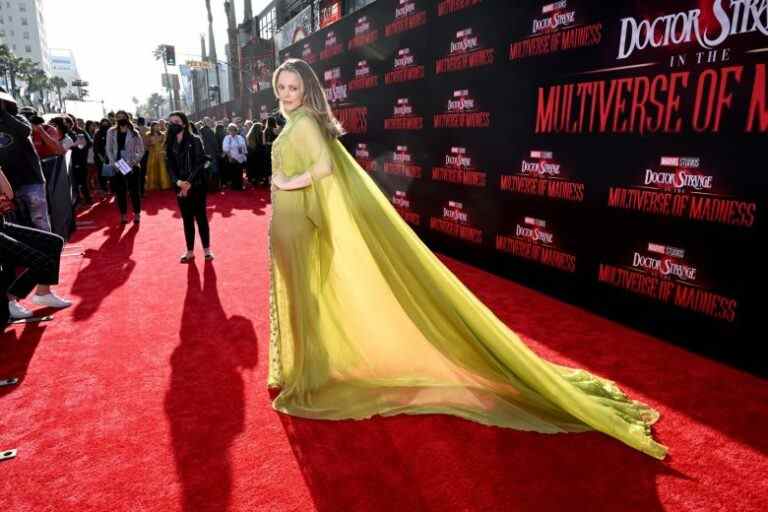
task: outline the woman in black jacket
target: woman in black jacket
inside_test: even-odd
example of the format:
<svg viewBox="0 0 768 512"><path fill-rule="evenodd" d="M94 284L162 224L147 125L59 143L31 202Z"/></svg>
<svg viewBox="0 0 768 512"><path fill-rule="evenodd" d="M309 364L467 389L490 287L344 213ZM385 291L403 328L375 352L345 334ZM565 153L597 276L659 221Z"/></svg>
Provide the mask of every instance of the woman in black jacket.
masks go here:
<svg viewBox="0 0 768 512"><path fill-rule="evenodd" d="M205 260L212 260L214 256L210 248L210 236L206 210L207 187L206 170L209 161L200 138L194 134L187 116L182 112L177 111L170 114L168 120L168 133L166 141L166 149L167 167L177 191L177 200L183 221L187 252L182 255L180 262L186 263L194 259L195 220L197 224L205 254Z"/></svg>

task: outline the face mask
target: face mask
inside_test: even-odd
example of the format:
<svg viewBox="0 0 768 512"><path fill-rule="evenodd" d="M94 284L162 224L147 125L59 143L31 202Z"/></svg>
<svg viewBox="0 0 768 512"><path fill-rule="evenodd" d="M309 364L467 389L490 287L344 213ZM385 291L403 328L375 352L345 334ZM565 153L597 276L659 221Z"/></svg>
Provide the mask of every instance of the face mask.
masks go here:
<svg viewBox="0 0 768 512"><path fill-rule="evenodd" d="M123 127L128 126L128 120L124 119L121 119L117 121L118 126Z"/></svg>
<svg viewBox="0 0 768 512"><path fill-rule="evenodd" d="M168 131L170 135L175 136L182 132L183 131L183 127L179 125L172 123L168 125Z"/></svg>

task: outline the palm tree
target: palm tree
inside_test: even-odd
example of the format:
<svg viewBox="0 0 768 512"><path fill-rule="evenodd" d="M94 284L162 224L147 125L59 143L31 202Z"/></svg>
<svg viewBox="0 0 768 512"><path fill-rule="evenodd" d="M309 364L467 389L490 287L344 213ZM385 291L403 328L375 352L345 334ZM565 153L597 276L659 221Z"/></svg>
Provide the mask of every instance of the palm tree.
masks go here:
<svg viewBox="0 0 768 512"><path fill-rule="evenodd" d="M27 90L29 94L37 92L40 94L40 99L39 103L44 105L45 101L45 94L50 88L49 80L42 69L36 67L25 78L28 84Z"/></svg>
<svg viewBox="0 0 768 512"><path fill-rule="evenodd" d="M166 99L158 93L154 93L147 99L147 105L150 111L155 113L156 117L160 118L160 110L162 106L166 103Z"/></svg>
<svg viewBox="0 0 768 512"><path fill-rule="evenodd" d="M53 76L49 81L51 86L56 89L59 101L59 108L62 109L64 105L63 100L62 93L61 89L67 86L67 82L62 78L57 76Z"/></svg>
<svg viewBox="0 0 768 512"><path fill-rule="evenodd" d="M26 58L16 57L8 48L6 44L0 45L0 68L6 76L6 81L10 86L10 91L12 95L18 95L19 91L16 84L16 79L20 78L29 73L36 65L34 62Z"/></svg>

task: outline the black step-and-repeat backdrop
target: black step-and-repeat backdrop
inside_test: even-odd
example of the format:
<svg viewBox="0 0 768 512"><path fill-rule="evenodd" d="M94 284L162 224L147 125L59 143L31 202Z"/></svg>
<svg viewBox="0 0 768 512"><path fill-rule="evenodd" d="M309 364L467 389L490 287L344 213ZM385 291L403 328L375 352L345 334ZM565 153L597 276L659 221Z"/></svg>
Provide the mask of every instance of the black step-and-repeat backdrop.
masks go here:
<svg viewBox="0 0 768 512"><path fill-rule="evenodd" d="M279 58L300 57L313 64L337 115L349 132L343 142L384 191L402 216L435 248L505 274L630 323L717 352L754 353L761 341L747 332L758 326L766 275L764 261L768 112L768 3L754 0L521 1L489 0L380 0L284 50Z"/></svg>

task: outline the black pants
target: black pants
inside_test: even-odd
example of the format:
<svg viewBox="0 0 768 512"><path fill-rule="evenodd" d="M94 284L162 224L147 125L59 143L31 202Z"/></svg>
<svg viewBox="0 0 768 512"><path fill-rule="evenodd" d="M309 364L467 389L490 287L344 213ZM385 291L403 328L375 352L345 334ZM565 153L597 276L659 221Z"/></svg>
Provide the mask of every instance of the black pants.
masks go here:
<svg viewBox="0 0 768 512"><path fill-rule="evenodd" d="M139 167L134 167L132 172L126 175L116 170L114 175L111 179L112 192L115 194L119 210L122 216L127 214L127 201L126 192L130 195L131 200L134 213L138 214L141 210L140 185L139 181L141 174Z"/></svg>
<svg viewBox="0 0 768 512"><path fill-rule="evenodd" d="M236 190L243 190L243 170L247 163L241 163L228 159L225 159L227 172L226 173L226 182L230 184L231 189Z"/></svg>
<svg viewBox="0 0 768 512"><path fill-rule="evenodd" d="M18 298L25 298L38 284L47 285L58 285L59 277L60 258L64 243L64 239L55 234L6 222L0 221L0 260L2 264L4 275L2 281L10 282L7 293ZM15 272L17 267L25 269L16 277Z"/></svg>
<svg viewBox="0 0 768 512"><path fill-rule="evenodd" d="M145 151L140 163L140 179L139 177L140 193L141 197L144 197L145 191L146 177L148 164L149 152Z"/></svg>
<svg viewBox="0 0 768 512"><path fill-rule="evenodd" d="M78 194L81 192L85 201L90 202L91 198L90 188L88 180L88 170L87 165L84 164L80 165L73 165L72 169L74 177L76 190Z"/></svg>
<svg viewBox="0 0 768 512"><path fill-rule="evenodd" d="M185 238L187 250L192 251L194 247L195 235L195 221L197 224L203 248L210 248L210 234L208 221L206 213L207 199L207 192L204 186L199 186L194 186L188 191L188 195L184 197L177 196L177 200L180 210L183 222Z"/></svg>

